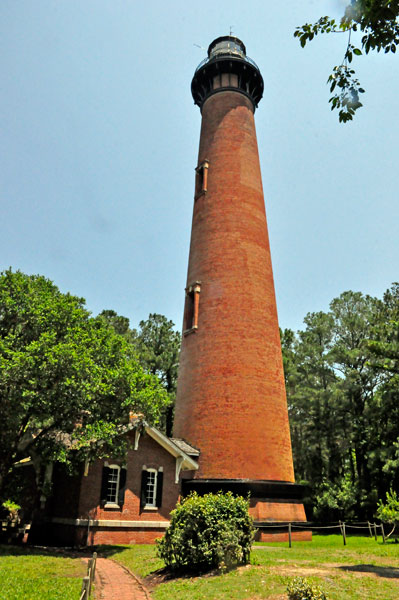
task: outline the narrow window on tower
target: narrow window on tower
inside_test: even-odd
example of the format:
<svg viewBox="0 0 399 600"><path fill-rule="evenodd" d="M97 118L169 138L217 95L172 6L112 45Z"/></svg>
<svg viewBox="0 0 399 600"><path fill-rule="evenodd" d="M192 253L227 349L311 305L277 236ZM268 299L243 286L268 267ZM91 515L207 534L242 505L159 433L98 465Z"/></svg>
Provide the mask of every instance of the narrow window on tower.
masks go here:
<svg viewBox="0 0 399 600"><path fill-rule="evenodd" d="M220 76L220 74L219 74L213 77L213 89L217 89L221 87Z"/></svg>
<svg viewBox="0 0 399 600"><path fill-rule="evenodd" d="M229 87L230 85L230 77L229 73L222 73L221 76L221 86L224 87Z"/></svg>
<svg viewBox="0 0 399 600"><path fill-rule="evenodd" d="M207 193L208 176L209 160L204 160L196 169L195 200L203 194Z"/></svg>
<svg viewBox="0 0 399 600"><path fill-rule="evenodd" d="M230 87L238 87L238 75L236 74L231 73L230 76Z"/></svg>
<svg viewBox="0 0 399 600"><path fill-rule="evenodd" d="M186 288L186 295L184 315L184 319L183 334L186 335L190 333L195 332L198 328L199 299L201 283L198 281Z"/></svg>

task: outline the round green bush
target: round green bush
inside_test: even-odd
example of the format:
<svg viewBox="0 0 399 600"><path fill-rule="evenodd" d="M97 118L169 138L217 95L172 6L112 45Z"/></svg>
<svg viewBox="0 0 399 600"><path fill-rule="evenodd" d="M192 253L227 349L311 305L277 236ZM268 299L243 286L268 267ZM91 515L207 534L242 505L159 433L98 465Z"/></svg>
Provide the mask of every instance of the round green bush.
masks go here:
<svg viewBox="0 0 399 600"><path fill-rule="evenodd" d="M179 502L175 510L171 511L171 521L164 538L158 541L158 554L170 568L188 571L203 571L215 568L225 570L249 561L251 545L254 535L253 519L248 514L249 502L241 497L234 497L232 493L207 494L199 497L195 492Z"/></svg>

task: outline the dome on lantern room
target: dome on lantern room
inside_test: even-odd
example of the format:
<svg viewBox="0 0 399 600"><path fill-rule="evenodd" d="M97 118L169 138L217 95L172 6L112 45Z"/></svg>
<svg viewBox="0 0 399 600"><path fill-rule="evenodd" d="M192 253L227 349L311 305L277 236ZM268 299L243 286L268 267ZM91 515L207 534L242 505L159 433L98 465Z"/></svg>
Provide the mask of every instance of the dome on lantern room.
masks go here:
<svg viewBox="0 0 399 600"><path fill-rule="evenodd" d="M242 41L235 37L227 36L223 36L216 39L209 45L208 50L208 55L209 59L218 57L222 55L233 55L237 57L246 58L246 50L245 46Z"/></svg>

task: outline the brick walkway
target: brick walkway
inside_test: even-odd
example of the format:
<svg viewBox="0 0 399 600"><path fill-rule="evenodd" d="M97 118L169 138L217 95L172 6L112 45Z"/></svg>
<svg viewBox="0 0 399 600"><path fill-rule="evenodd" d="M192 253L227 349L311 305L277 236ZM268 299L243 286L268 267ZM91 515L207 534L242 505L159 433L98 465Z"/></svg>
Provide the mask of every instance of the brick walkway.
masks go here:
<svg viewBox="0 0 399 600"><path fill-rule="evenodd" d="M135 576L126 568L110 559L101 558L97 558L95 582L96 590L96 600L150 600L150 594L136 576Z"/></svg>

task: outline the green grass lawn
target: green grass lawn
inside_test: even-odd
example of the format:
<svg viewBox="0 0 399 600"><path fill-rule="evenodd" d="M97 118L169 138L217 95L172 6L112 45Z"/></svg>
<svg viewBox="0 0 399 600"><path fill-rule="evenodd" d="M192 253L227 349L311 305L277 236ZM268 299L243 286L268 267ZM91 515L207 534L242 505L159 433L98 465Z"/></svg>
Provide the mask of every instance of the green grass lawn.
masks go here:
<svg viewBox="0 0 399 600"><path fill-rule="evenodd" d="M349 536L347 546L343 547L341 535L322 536L314 535L312 542L294 543L290 550L286 544L256 544L251 555L251 564L228 573L166 579L161 570L165 564L156 556L155 546L144 545L132 546L105 546L97 548L100 554L116 560L144 579L150 588L154 600L200 600L207 599L256 600L260 599L283 600L288 582L295 576L303 576L322 586L331 600L399 600L399 544L377 542L373 539ZM67 558L55 552L27 548L0 546L0 600L79 600L82 579L87 568L79 558Z"/></svg>
<svg viewBox="0 0 399 600"><path fill-rule="evenodd" d="M283 600L288 581L296 576L303 576L322 586L331 600L399 600L399 545L389 542L385 545L373 539L349 536L345 548L342 542L342 537L337 535L322 536L314 535L312 542L295 542L290 550L287 543L273 544L257 544L251 554L251 565L246 566L222 575L207 575L166 580L161 577L157 578L154 572L163 567L162 561L157 558L154 546L110 547L98 548L101 553L123 564L139 576L146 580L151 587L154 600L211 600L215 599L248 600L266 599Z"/></svg>
<svg viewBox="0 0 399 600"><path fill-rule="evenodd" d="M0 546L0 600L79 600L82 581L82 577L86 575L86 567L80 558L67 558L55 553L22 547Z"/></svg>

